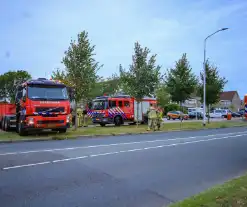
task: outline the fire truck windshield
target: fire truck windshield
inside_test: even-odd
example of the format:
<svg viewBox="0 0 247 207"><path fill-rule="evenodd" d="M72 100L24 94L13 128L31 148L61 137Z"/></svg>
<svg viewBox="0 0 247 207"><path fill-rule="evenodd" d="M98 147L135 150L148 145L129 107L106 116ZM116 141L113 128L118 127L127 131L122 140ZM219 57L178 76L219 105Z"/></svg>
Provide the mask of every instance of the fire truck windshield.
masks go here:
<svg viewBox="0 0 247 207"><path fill-rule="evenodd" d="M92 103L92 109L95 110L102 110L107 108L107 105L108 101L106 100L94 100Z"/></svg>
<svg viewBox="0 0 247 207"><path fill-rule="evenodd" d="M35 85L33 86L28 86L28 98L29 98L33 100L68 100L68 96L66 87L59 87L49 86L39 85Z"/></svg>

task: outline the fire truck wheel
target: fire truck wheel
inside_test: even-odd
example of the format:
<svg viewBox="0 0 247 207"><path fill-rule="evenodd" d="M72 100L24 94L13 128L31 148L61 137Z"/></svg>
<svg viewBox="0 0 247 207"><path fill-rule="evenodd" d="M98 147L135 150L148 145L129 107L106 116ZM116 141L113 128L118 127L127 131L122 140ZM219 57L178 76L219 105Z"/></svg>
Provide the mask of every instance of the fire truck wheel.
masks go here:
<svg viewBox="0 0 247 207"><path fill-rule="evenodd" d="M7 131L9 130L9 119L7 118L5 118L4 125L4 130Z"/></svg>
<svg viewBox="0 0 247 207"><path fill-rule="evenodd" d="M3 131L4 129L4 119L2 119L1 124L1 126L0 126Z"/></svg>
<svg viewBox="0 0 247 207"><path fill-rule="evenodd" d="M60 134L61 133L66 133L67 129L65 127L64 129L60 129L58 130Z"/></svg>
<svg viewBox="0 0 247 207"><path fill-rule="evenodd" d="M18 124L18 132L20 136L25 136L29 133L26 131L25 130L23 127L23 124L19 122L21 121L19 119Z"/></svg>
<svg viewBox="0 0 247 207"><path fill-rule="evenodd" d="M144 124L148 124L148 117L144 117L144 122L143 120Z"/></svg>
<svg viewBox="0 0 247 207"><path fill-rule="evenodd" d="M114 118L114 122L115 126L119 126L123 123L122 118L123 117L117 116Z"/></svg>
<svg viewBox="0 0 247 207"><path fill-rule="evenodd" d="M104 123L100 123L100 126L103 127L107 124Z"/></svg>

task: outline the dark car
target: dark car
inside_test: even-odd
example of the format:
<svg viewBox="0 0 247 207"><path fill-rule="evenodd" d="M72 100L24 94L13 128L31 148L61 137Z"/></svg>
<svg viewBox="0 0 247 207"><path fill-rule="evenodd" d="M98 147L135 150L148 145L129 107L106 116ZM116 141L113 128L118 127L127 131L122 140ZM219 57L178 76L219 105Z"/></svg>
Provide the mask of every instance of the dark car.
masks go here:
<svg viewBox="0 0 247 207"><path fill-rule="evenodd" d="M192 119L198 118L199 119L203 119L203 114L200 112L190 112L189 114L189 118Z"/></svg>
<svg viewBox="0 0 247 207"><path fill-rule="evenodd" d="M232 112L232 117L241 117L242 115L241 114L236 112Z"/></svg>
<svg viewBox="0 0 247 207"><path fill-rule="evenodd" d="M237 112L237 113L241 115L242 117L244 115L245 111L246 110L242 109Z"/></svg>

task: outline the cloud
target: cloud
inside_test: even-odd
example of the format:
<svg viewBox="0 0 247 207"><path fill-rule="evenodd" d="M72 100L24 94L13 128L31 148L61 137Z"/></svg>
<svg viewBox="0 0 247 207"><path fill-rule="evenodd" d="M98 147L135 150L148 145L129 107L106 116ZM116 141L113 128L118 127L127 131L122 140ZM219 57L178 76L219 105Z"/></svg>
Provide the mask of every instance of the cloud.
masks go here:
<svg viewBox="0 0 247 207"><path fill-rule="evenodd" d="M229 80L228 89L238 89L242 95L245 86L241 83L242 78L231 73L234 69L237 75L245 69L246 62L245 60L247 31L244 26L247 22L246 14L247 2L238 0L234 1L219 0L199 1L190 0L178 1L169 0L165 1L138 0L134 1L130 0L123 1L119 0L97 0L83 1L79 0L67 1L56 0L52 1L44 0L37 3L30 0L26 0L26 5L17 0L15 4L7 3L0 5L2 9L0 29L5 32L0 33L0 60L2 64L1 73L10 69L27 69L36 77L44 76L50 73L55 67L62 67L61 60L64 52L69 45L70 39L75 37L82 30L88 31L91 42L96 45L97 60L105 66L100 72L100 75L108 76L117 71L120 63L127 67L131 62L131 57L135 40L139 41L141 45L149 47L153 53L158 53L158 63L162 65L164 70L174 65L174 62L186 52L194 70L198 74L202 68L203 54L203 40L209 34L222 27L230 27L229 31L214 36L208 41L207 50L207 57L218 66L222 75L226 76ZM6 51L11 55L6 58Z"/></svg>

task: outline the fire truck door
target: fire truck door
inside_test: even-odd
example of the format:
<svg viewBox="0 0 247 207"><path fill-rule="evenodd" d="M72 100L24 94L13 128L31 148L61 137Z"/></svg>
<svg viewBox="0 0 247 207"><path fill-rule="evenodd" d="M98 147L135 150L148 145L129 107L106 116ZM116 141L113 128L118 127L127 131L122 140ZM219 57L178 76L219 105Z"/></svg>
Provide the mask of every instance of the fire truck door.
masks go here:
<svg viewBox="0 0 247 207"><path fill-rule="evenodd" d="M126 120L130 119L132 113L130 104L129 100L122 100L118 102L118 105L121 110L122 110L124 114L123 113L123 118Z"/></svg>

